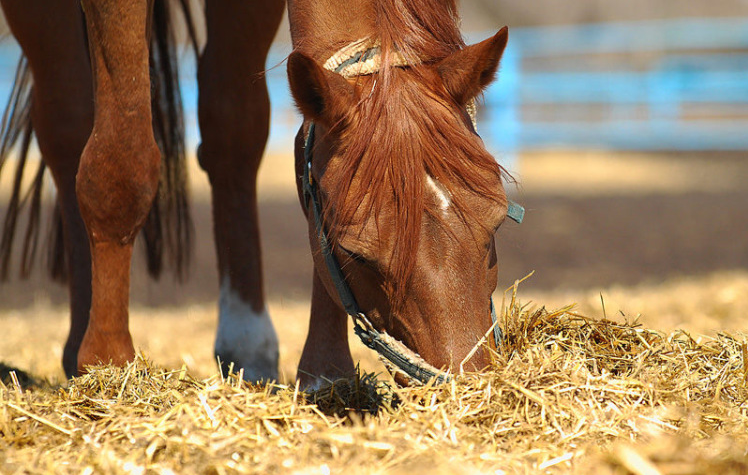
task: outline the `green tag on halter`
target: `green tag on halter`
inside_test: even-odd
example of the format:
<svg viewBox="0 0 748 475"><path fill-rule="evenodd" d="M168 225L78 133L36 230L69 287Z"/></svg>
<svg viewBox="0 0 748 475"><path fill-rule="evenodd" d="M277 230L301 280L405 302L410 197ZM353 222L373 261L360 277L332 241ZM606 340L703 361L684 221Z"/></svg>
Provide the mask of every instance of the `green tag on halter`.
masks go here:
<svg viewBox="0 0 748 475"><path fill-rule="evenodd" d="M521 224L524 218L525 210L522 206L513 201L508 200L508 205L507 216L514 221L519 224Z"/></svg>

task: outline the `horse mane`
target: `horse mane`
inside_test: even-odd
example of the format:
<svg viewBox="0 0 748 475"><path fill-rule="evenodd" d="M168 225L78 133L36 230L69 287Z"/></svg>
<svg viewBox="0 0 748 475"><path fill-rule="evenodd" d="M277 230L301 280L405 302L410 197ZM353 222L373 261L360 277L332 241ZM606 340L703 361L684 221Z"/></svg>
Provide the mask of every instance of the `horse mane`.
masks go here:
<svg viewBox="0 0 748 475"><path fill-rule="evenodd" d="M405 57L410 64L428 64L436 62L465 46L459 31L456 7L453 1L435 0L385 0L376 2L376 29L381 46L382 64L371 93L347 117L349 136L343 137L342 168L339 186L330 192L330 212L333 223L352 222L362 203L380 226L377 210L394 202L394 222L390 223L398 232L388 271L398 288L389 289L396 303L403 303L409 278L413 272L424 210L441 223L441 217L426 209L424 191L427 174L437 181L451 194L457 215L466 223L481 223L480 217L461 198L457 190L466 189L500 203L505 199L496 185L504 170L468 130L469 119L448 95L436 74L422 67L387 67L394 51ZM367 186L350 187L354 180Z"/></svg>
<svg viewBox="0 0 748 475"><path fill-rule="evenodd" d="M177 4L184 17L190 44L197 54L197 42L190 2L186 0L156 0L154 4L150 54L152 90L152 111L154 135L162 155L162 168L158 194L142 231L149 275L157 279L161 273L165 254L174 267L176 278L181 280L186 276L192 245L193 228L189 210L186 172L185 135L177 59L178 53L173 30L172 1ZM0 281L8 279L16 232L23 209L28 206L28 216L21 255L20 274L23 279L30 275L37 252L39 238L45 163L40 159L33 180L26 191L22 188L23 178L33 133L33 126L30 114L33 82L28 61L22 56L19 61L12 92L4 113L0 130L0 170L16 148L17 163L13 187L0 237ZM55 202L48 239L47 266L52 280L64 282L68 279L59 204Z"/></svg>

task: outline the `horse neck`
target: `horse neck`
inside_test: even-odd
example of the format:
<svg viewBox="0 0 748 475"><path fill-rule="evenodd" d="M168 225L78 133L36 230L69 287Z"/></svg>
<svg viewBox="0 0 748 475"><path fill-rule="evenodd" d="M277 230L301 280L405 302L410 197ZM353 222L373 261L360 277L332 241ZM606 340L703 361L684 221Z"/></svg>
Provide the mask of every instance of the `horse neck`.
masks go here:
<svg viewBox="0 0 748 475"><path fill-rule="evenodd" d="M342 47L364 38L381 38L383 23L398 25L394 18L409 18L413 20L406 26L400 25L396 28L390 28L390 34L397 36L393 40L405 46L416 46L420 44L448 43L452 45L462 42L456 27L456 5L454 0L348 0L344 2L331 2L315 0L289 0L288 5L291 35L295 51L300 51L322 63ZM428 48L426 56L431 56L442 48ZM410 41L415 44L407 45Z"/></svg>
<svg viewBox="0 0 748 475"><path fill-rule="evenodd" d="M317 0L289 0L288 5L290 28L294 49L302 52L322 63L341 47L362 38L375 36L374 13L374 2L370 0L348 0L344 2L321 2Z"/></svg>

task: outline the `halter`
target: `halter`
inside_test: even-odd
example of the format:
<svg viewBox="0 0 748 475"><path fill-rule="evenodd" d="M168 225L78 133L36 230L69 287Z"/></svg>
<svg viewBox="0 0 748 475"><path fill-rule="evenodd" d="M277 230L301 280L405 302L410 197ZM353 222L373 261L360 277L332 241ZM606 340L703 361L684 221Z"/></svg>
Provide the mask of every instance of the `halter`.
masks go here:
<svg viewBox="0 0 748 475"><path fill-rule="evenodd" d="M425 384L430 381L440 385L451 380L450 374L432 366L416 353L385 332L378 331L360 308L340 266L331 248L322 217L322 206L319 199L317 185L312 176L312 152L315 135L315 125L312 121L309 126L304 146L304 169L301 179L305 208L312 212L320 249L331 279L345 311L353 320L354 332L365 346L377 352L390 371L402 373L411 380ZM379 44L366 40L359 40L342 49L327 61L324 67L346 77L371 74L379 70L381 63ZM498 346L503 339L503 334L498 324L493 300L489 297L494 339ZM524 208L509 200L507 216L520 224L524 215ZM395 54L394 66L404 66L408 64L401 55ZM475 124L474 103L472 109L468 109Z"/></svg>

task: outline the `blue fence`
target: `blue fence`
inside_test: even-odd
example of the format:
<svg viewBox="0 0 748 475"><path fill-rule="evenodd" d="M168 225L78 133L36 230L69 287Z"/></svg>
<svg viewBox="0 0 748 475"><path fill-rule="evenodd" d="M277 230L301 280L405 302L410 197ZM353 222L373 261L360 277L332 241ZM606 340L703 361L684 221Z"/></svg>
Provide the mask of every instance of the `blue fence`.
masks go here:
<svg viewBox="0 0 748 475"><path fill-rule="evenodd" d="M499 81L486 94L485 127L482 133L490 137L491 146L506 152L556 147L575 148L604 148L630 150L748 150L748 18L726 19L673 20L515 29L510 32L510 42L503 60ZM554 120L544 119L542 112L526 117L528 109L552 111ZM697 106L701 114L687 113Z"/></svg>
<svg viewBox="0 0 748 475"><path fill-rule="evenodd" d="M479 119L479 130L491 151L506 163L519 151L547 148L601 148L631 150L748 150L748 22L747 18L673 20L511 29L509 45L502 62L499 80L487 90ZM273 111L269 149L274 152L289 152L292 147L292 138L300 122L288 92L284 59L290 52L288 44L273 47L268 63L268 75ZM199 141L196 120L197 92L193 61L183 67L183 90L190 148ZM13 42L5 42L0 50L0 97L7 97L19 51ZM495 32L467 35L470 43L486 38ZM701 116L690 116L686 113L695 106L709 113ZM608 58L607 67L600 67L600 58Z"/></svg>

